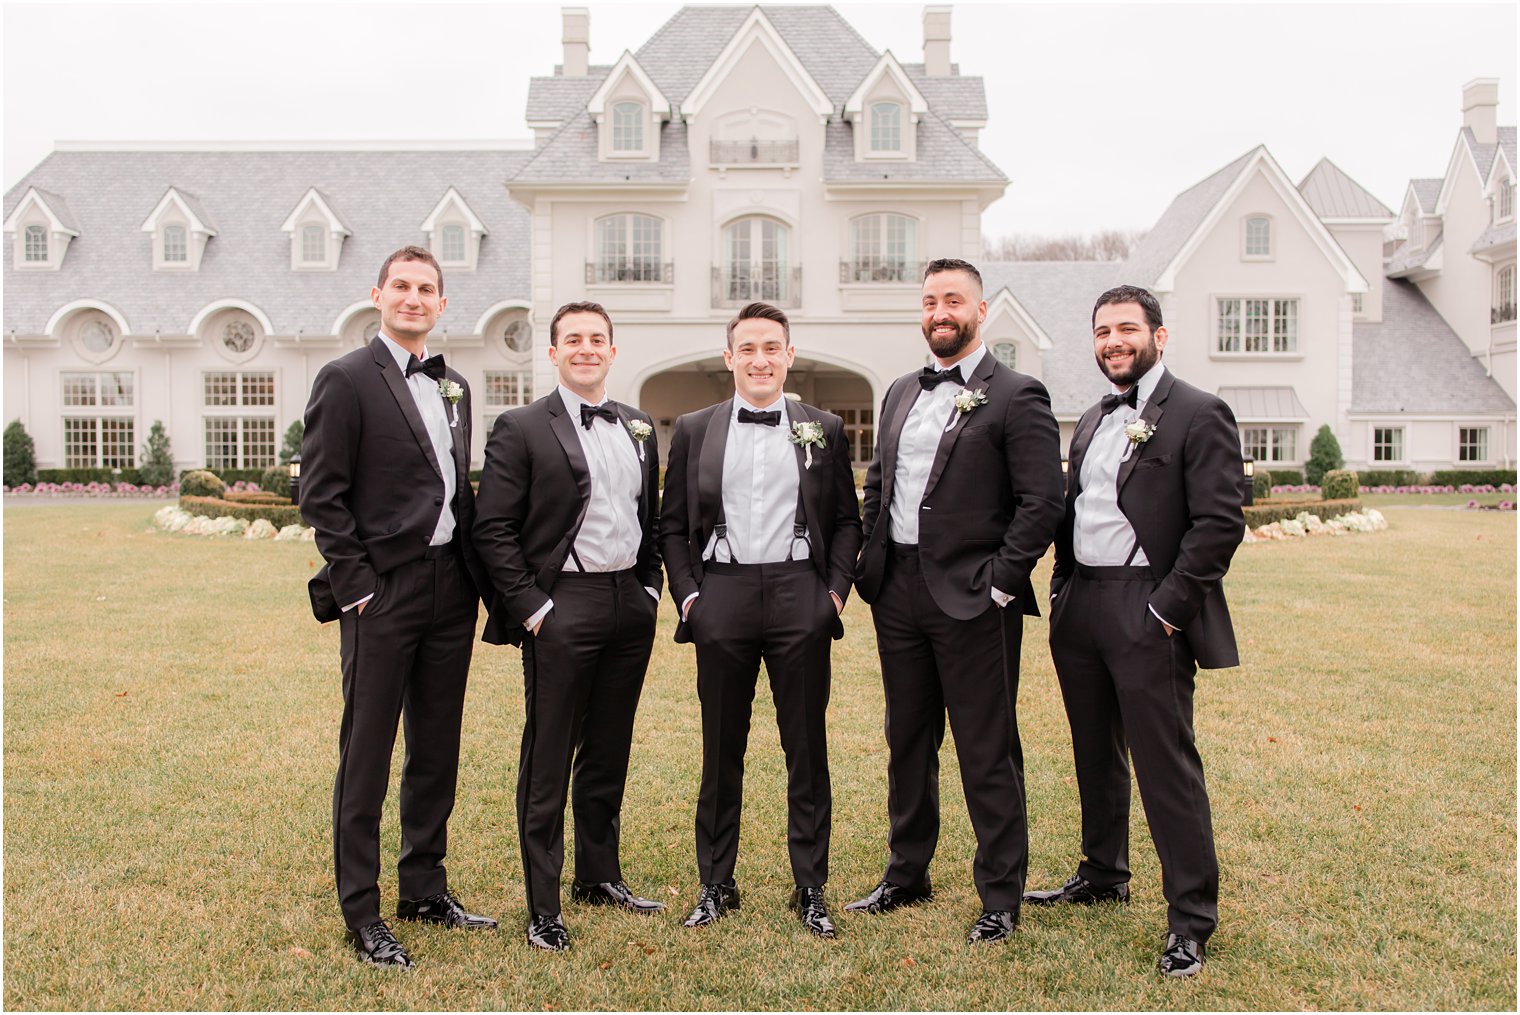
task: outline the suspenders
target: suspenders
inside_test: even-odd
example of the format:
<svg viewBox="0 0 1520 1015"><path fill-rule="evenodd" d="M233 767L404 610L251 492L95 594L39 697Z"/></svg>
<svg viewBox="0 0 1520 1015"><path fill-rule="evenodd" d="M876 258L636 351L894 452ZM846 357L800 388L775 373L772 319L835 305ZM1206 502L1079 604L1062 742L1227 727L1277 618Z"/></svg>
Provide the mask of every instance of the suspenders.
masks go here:
<svg viewBox="0 0 1520 1015"><path fill-rule="evenodd" d="M807 538L807 531L802 494L801 482L799 477L797 502L794 518L792 541L789 545L785 562L793 562L796 544L800 540L811 551ZM735 560L731 544L728 539L728 527L726 521L726 510L720 493L717 522L714 526L714 542L711 560L718 563L718 550L720 546L726 547L729 563Z"/></svg>

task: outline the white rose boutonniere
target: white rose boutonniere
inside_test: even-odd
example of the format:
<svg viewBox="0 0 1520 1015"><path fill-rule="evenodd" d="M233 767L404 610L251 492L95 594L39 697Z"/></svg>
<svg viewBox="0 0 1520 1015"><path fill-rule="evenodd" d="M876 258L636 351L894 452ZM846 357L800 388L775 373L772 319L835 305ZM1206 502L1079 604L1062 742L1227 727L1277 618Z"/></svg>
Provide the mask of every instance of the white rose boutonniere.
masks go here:
<svg viewBox="0 0 1520 1015"><path fill-rule="evenodd" d="M453 410L453 417L449 424L451 428L457 427L459 422L458 409L458 404L463 395L464 391L461 385L449 379L445 378L439 381L438 388L440 395L449 403Z"/></svg>
<svg viewBox="0 0 1520 1015"><path fill-rule="evenodd" d="M988 400L985 389L964 389L955 396L954 403L956 415L946 427L946 432L954 427L961 417L973 411L981 405L987 404Z"/></svg>
<svg viewBox="0 0 1520 1015"><path fill-rule="evenodd" d="M1124 433L1130 444L1131 448L1144 444L1156 433L1156 425L1143 419L1137 419L1125 425Z"/></svg>
<svg viewBox="0 0 1520 1015"><path fill-rule="evenodd" d="M652 427L647 423L641 420L634 419L629 421L627 425L628 431L635 442L640 462L645 460L644 442L652 435Z"/></svg>
<svg viewBox="0 0 1520 1015"><path fill-rule="evenodd" d="M790 442L805 449L805 468L811 468L812 462L812 450L814 446L823 449L826 445L822 424L815 421L801 421L793 424L791 429Z"/></svg>

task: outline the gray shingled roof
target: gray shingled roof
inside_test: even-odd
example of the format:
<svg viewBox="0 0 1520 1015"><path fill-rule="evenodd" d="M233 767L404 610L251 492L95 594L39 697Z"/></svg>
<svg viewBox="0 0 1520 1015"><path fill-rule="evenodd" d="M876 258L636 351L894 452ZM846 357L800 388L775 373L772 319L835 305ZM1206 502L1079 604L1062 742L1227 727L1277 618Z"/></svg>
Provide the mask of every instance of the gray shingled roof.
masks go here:
<svg viewBox="0 0 1520 1015"><path fill-rule="evenodd" d="M1490 250L1506 243L1512 244L1516 243L1516 222L1512 217L1509 221L1491 226L1482 234L1478 238L1468 250L1473 253Z"/></svg>
<svg viewBox="0 0 1520 1015"><path fill-rule="evenodd" d="M1509 166L1512 171L1520 170L1520 166L1517 166L1516 157L1516 142L1517 138L1515 126L1500 126L1497 131L1498 137L1498 147L1505 155Z"/></svg>
<svg viewBox="0 0 1520 1015"><path fill-rule="evenodd" d="M1386 276L1393 277L1422 268L1442 248L1444 241L1444 233L1440 235L1427 248L1416 248L1409 239L1403 242L1386 262L1384 270Z"/></svg>
<svg viewBox="0 0 1520 1015"><path fill-rule="evenodd" d="M684 122L677 120L661 124L659 130L659 159L653 162L632 160L602 161L599 155L598 128L583 107L514 173L509 182L513 184L547 183L562 184L611 182L685 184L691 177L691 164L687 142L687 129Z"/></svg>
<svg viewBox="0 0 1520 1015"><path fill-rule="evenodd" d="M1418 178L1410 180L1410 185L1414 192L1420 211L1427 214L1433 212L1444 182L1444 178Z"/></svg>
<svg viewBox="0 0 1520 1015"><path fill-rule="evenodd" d="M1514 413L1517 406L1493 378L1486 376L1482 366L1413 283L1390 279L1384 284L1382 323L1353 323L1353 391L1350 411L1357 413Z"/></svg>
<svg viewBox="0 0 1520 1015"><path fill-rule="evenodd" d="M26 187L19 185L13 191L16 201L7 201L5 212L7 217L20 199L25 196L27 189L35 189L38 195L65 228L78 233L79 225L67 201L62 195L50 192L40 187Z"/></svg>
<svg viewBox="0 0 1520 1015"><path fill-rule="evenodd" d="M1471 128L1463 126L1459 135L1473 158L1481 179L1486 180L1495 158L1503 143L1505 132L1508 131L1508 147L1507 151L1513 168L1514 148L1514 128L1499 128L1496 143L1486 144L1478 142Z"/></svg>
<svg viewBox="0 0 1520 1015"><path fill-rule="evenodd" d="M1348 218L1366 219L1373 218L1388 220L1394 218L1394 214L1380 201L1327 158L1322 158L1298 186L1300 192L1318 217L1322 220Z"/></svg>
<svg viewBox="0 0 1520 1015"><path fill-rule="evenodd" d="M528 152L305 152L54 152L5 195L7 215L32 185L66 197L78 224L60 271L27 273L26 284L6 287L3 330L39 334L58 307L89 296L105 299L125 315L134 334L184 334L194 316L211 302L233 296L254 303L268 316L276 334L326 334L343 308L367 297L381 261L398 246L426 241L418 226L452 185L487 226L476 271L446 270L445 291L450 303L441 323L457 333L470 333L484 309L504 299L529 299L529 215L507 196L504 180ZM209 240L198 272L153 271L150 236L139 228L170 186L197 194L206 208L214 209L219 235ZM336 272L291 271L289 236L279 229L296 202L314 185L342 211L353 235L345 240ZM5 243L4 266L10 269L13 245Z"/></svg>
<svg viewBox="0 0 1520 1015"><path fill-rule="evenodd" d="M1240 174L1249 160L1260 150L1259 145L1176 197L1156 223L1135 246L1124 266L1123 275L1129 283L1149 287L1153 285Z"/></svg>
<svg viewBox="0 0 1520 1015"><path fill-rule="evenodd" d="M832 121L826 126L823 172L825 181L921 180L1007 183L1007 178L991 160L932 110L920 118L917 130L915 158L911 161L877 160L863 162L856 159L852 127L843 121Z"/></svg>
<svg viewBox="0 0 1520 1015"><path fill-rule="evenodd" d="M610 72L611 66L594 65L589 68L587 76L579 77L554 76L550 77L535 77L530 79L525 119L529 122L563 122L586 108L589 101Z"/></svg>
<svg viewBox="0 0 1520 1015"><path fill-rule="evenodd" d="M1306 419L1309 415L1292 386L1270 387L1224 386L1218 389L1218 396L1231 407L1237 419L1252 420L1287 419Z"/></svg>
<svg viewBox="0 0 1520 1015"><path fill-rule="evenodd" d="M953 70L950 76L930 76L925 73L923 63L902 65L909 78L924 96L930 107L948 120L986 120L988 116L984 80L979 76L961 76Z"/></svg>
<svg viewBox="0 0 1520 1015"><path fill-rule="evenodd" d="M200 197L179 187L173 187L178 197L182 200L189 211L208 231L214 233L218 231L214 220L205 206ZM167 195L168 189L167 187L164 194Z"/></svg>

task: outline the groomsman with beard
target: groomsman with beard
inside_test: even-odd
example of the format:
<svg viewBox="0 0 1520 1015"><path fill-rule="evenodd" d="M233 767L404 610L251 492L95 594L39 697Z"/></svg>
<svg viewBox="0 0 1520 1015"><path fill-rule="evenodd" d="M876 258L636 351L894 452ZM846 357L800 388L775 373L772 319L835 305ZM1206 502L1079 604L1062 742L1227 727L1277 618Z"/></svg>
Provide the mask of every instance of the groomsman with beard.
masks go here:
<svg viewBox="0 0 1520 1015"><path fill-rule="evenodd" d="M344 709L339 734L339 766L334 789L334 854L338 895L352 944L363 962L406 968L413 963L379 914L379 827L398 719L404 722L407 752L400 782L399 918L467 929L496 928L496 920L467 913L448 887L445 865L447 821L454 804L464 696L481 591L490 587L469 543L474 497L468 478L471 404L464 378L427 353L429 333L446 306L441 271L428 250L408 245L387 258L371 296L381 315L381 332L366 346L329 363L317 373L305 416L301 510L327 563L308 584L314 613L319 621L339 620Z"/></svg>
<svg viewBox="0 0 1520 1015"><path fill-rule="evenodd" d="M1042 383L1005 367L989 354L978 333L987 311L979 271L965 260L939 259L927 265L922 293L922 328L934 364L894 382L884 398L877 447L864 488L864 547L856 576L861 598L872 604L886 698L886 732L889 749L890 860L878 886L845 909L879 914L931 896L929 869L939 833L939 754L948 710L977 848L972 871L984 911L968 933L971 943L1003 941L1015 929L1028 858L1024 784L1016 711L1023 616L1038 616L1029 575L1050 544L1061 510L1059 431Z"/></svg>
<svg viewBox="0 0 1520 1015"><path fill-rule="evenodd" d="M517 793L518 822L529 910L527 941L536 948L559 952L570 945L559 903L567 788L575 820L575 872L571 900L654 915L664 904L637 896L624 881L619 858L620 817L636 710L650 657L662 582L656 535L658 520L658 455L648 415L606 397L606 378L616 355L612 324L604 308L591 301L561 306L551 322L549 356L560 378L556 389L530 405L502 413L488 439L473 533L496 592L483 640L522 647L526 710Z"/></svg>
<svg viewBox="0 0 1520 1015"><path fill-rule="evenodd" d="M1071 727L1081 806L1083 862L1062 888L1026 894L1031 905L1128 901L1129 753L1160 862L1170 930L1157 967L1167 977L1192 977L1203 965L1206 944L1217 923L1218 872L1209 804L1192 721L1196 669L1238 666L1237 648L1221 582L1242 536L1240 443L1233 415L1225 402L1174 377L1161 360L1168 337L1157 300L1143 288L1122 285L1099 296L1092 318L1096 361L1113 389L1083 415L1072 438L1065 515L1056 538L1056 560L1051 586L1051 648Z"/></svg>
<svg viewBox="0 0 1520 1015"><path fill-rule="evenodd" d="M840 417L783 396L784 381L795 356L786 315L771 304L752 303L729 322L725 360L734 377L736 397L678 419L671 442L660 534L673 597L682 612L674 640L695 643L703 735L703 771L695 824L701 891L685 927L703 927L740 906L735 873L742 802L743 767L759 665L766 663L787 768L788 850L796 888L790 902L809 932L828 939L836 934L824 902L831 823L831 792L827 757L825 716L830 690L830 641L843 636L841 621L861 536L849 449Z"/></svg>

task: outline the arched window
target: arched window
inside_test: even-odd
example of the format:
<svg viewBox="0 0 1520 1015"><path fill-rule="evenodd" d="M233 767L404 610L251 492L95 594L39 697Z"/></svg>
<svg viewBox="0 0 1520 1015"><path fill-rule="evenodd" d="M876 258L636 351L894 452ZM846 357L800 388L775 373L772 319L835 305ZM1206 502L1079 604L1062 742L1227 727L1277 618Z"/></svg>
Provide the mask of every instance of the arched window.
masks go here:
<svg viewBox="0 0 1520 1015"><path fill-rule="evenodd" d="M96 318L88 321L81 330L79 340L84 349L93 354L102 354L110 350L116 342L116 333L114 328L104 320Z"/></svg>
<svg viewBox="0 0 1520 1015"><path fill-rule="evenodd" d="M186 230L184 226L171 224L164 227L163 236L163 262L168 263L184 263L188 261L188 251L186 235Z"/></svg>
<svg viewBox="0 0 1520 1015"><path fill-rule="evenodd" d="M612 151L617 152L642 152L644 148L643 130L644 124L644 108L641 103L624 101L614 104L612 116Z"/></svg>
<svg viewBox="0 0 1520 1015"><path fill-rule="evenodd" d="M226 349L233 354L241 354L246 353L253 348L256 338L256 333L252 324L241 319L231 321L225 326L223 334L223 342Z"/></svg>
<svg viewBox="0 0 1520 1015"><path fill-rule="evenodd" d="M48 258L48 235L45 227L38 225L26 226L24 244L24 258L26 262L46 262Z"/></svg>
<svg viewBox="0 0 1520 1015"><path fill-rule="evenodd" d="M1247 219L1245 225L1244 254L1248 257L1268 257L1272 256L1271 241L1271 220L1263 216L1254 216Z"/></svg>
<svg viewBox="0 0 1520 1015"><path fill-rule="evenodd" d="M447 263L460 263L466 260L464 226L457 224L446 224L442 227L440 245L441 261Z"/></svg>
<svg viewBox="0 0 1520 1015"><path fill-rule="evenodd" d="M1017 370L1017 346L1011 342L998 342L992 346L992 352L996 360L1011 370Z"/></svg>
<svg viewBox="0 0 1520 1015"><path fill-rule="evenodd" d="M600 283L621 282L653 282L666 281L663 270L663 222L659 218L640 214L617 214L596 220L596 259L587 281Z"/></svg>
<svg viewBox="0 0 1520 1015"><path fill-rule="evenodd" d="M796 297L789 261L789 229L774 219L755 217L737 220L723 230L723 270L717 294L722 302L742 304L758 300L786 304Z"/></svg>
<svg viewBox="0 0 1520 1015"><path fill-rule="evenodd" d="M880 102L871 105L870 122L870 151L875 152L900 152L902 148L902 107L896 102Z"/></svg>
<svg viewBox="0 0 1520 1015"><path fill-rule="evenodd" d="M843 275L846 282L916 282L917 268L916 220L907 216L890 213L861 215L850 222L850 260Z"/></svg>
<svg viewBox="0 0 1520 1015"><path fill-rule="evenodd" d="M301 258L304 263L321 263L327 259L326 240L326 232L322 225L313 223L302 227L301 235L302 239Z"/></svg>
<svg viewBox="0 0 1520 1015"><path fill-rule="evenodd" d="M514 353L525 353L531 351L533 338L531 324L524 318L518 318L508 322L503 329L502 339L508 350Z"/></svg>

